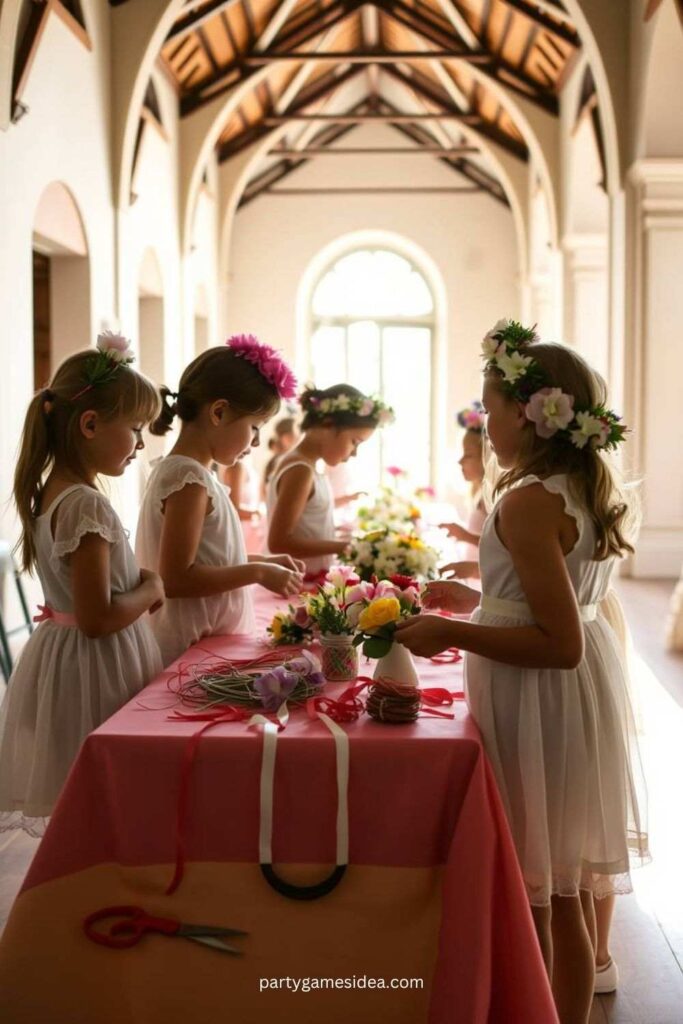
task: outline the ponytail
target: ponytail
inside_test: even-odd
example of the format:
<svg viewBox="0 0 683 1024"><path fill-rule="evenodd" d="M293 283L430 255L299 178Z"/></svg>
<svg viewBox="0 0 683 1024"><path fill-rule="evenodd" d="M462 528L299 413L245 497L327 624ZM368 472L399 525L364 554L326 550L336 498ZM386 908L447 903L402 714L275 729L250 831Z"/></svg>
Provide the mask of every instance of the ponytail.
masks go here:
<svg viewBox="0 0 683 1024"><path fill-rule="evenodd" d="M178 394L171 391L165 386L160 386L159 391L161 399L161 409L157 418L150 424L149 429L150 433L156 436L163 436L171 430L175 416L178 414Z"/></svg>
<svg viewBox="0 0 683 1024"><path fill-rule="evenodd" d="M48 419L51 409L51 391L41 391L34 396L29 405L22 434L19 457L15 468L13 494L22 528L21 536L17 546L20 553L21 567L23 571L30 572L36 560L36 549L32 525L38 511L43 488L43 477L52 459L52 450L49 436Z"/></svg>

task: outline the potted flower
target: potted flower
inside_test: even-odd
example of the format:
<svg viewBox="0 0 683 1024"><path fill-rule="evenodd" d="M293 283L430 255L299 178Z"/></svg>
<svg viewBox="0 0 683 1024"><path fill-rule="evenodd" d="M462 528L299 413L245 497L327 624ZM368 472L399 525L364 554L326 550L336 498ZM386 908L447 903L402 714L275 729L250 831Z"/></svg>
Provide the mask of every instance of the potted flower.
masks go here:
<svg viewBox="0 0 683 1024"><path fill-rule="evenodd" d="M347 614L351 620L356 619L359 631L354 640L355 647L361 646L366 657L377 659L377 664L373 675L375 679L388 678L407 685L418 686L418 679L411 653L403 645L393 642L396 625L401 619L420 612L420 588L413 578L395 574L391 579L360 584L346 595L349 602Z"/></svg>

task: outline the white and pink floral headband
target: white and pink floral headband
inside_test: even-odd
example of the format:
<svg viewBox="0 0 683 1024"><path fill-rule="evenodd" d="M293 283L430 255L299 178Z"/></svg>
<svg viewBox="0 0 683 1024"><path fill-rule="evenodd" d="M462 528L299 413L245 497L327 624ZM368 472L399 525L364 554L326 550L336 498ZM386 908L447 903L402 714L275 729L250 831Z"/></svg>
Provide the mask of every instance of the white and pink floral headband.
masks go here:
<svg viewBox="0 0 683 1024"><path fill-rule="evenodd" d="M244 359L254 365L258 371L277 392L281 399L292 399L297 393L297 381L295 376L276 350L270 346L262 343L253 335L234 335L226 340L226 345L235 355Z"/></svg>
<svg viewBox="0 0 683 1024"><path fill-rule="evenodd" d="M95 352L89 357L85 370L86 385L78 392L72 396L71 401L75 401L98 385L109 383L113 380L122 366L132 364L135 358L129 340L121 335L107 330L98 335Z"/></svg>
<svg viewBox="0 0 683 1024"><path fill-rule="evenodd" d="M527 418L534 423L537 435L547 439L554 437L568 441L580 450L588 446L596 451L614 449L624 440L627 429L617 414L602 405L581 410L574 409L574 395L563 392L561 388L548 386L542 367L533 357L520 351L541 340L533 328L526 328L514 320L500 319L485 336L482 345L482 354L485 361L485 372L495 371L500 377L505 390L515 400L524 404Z"/></svg>

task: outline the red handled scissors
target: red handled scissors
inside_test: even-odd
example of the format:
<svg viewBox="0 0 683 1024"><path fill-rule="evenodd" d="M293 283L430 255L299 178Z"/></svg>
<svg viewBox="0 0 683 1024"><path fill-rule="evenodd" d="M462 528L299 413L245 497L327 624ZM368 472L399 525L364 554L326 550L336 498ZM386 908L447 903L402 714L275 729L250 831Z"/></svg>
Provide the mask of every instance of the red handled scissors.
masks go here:
<svg viewBox="0 0 683 1024"><path fill-rule="evenodd" d="M241 956L243 951L223 942L221 936L245 936L250 933L241 930L216 926L190 925L171 918L165 918L150 916L142 907L125 905L107 907L94 912L84 919L83 925L85 933L92 941L111 948L122 949L131 947L137 944L147 932L154 932L174 937L181 937L195 941L232 955ZM95 927L97 922L110 921L108 928L101 930Z"/></svg>

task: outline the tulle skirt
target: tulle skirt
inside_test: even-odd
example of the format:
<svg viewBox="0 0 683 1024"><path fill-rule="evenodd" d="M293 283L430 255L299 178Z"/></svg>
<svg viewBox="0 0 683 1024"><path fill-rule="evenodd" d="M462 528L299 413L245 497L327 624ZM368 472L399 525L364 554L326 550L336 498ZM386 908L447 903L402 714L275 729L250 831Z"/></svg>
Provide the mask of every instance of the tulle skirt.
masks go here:
<svg viewBox="0 0 683 1024"><path fill-rule="evenodd" d="M517 668L468 653L464 667L468 706L478 724L499 785L531 904L547 905L553 895L573 896L586 889L598 897L631 891L630 859L641 863L649 859L646 821L646 796L626 669L619 641L608 620L601 614L593 621L585 622L585 655L578 668L570 670ZM499 627L520 627L520 620L476 609L472 622Z"/></svg>
<svg viewBox="0 0 683 1024"><path fill-rule="evenodd" d="M62 627L50 622L42 623L29 639L12 674L0 711L0 831L21 828L34 835L41 835L84 738L130 699L162 669L161 658L146 619L142 619L114 634L96 639L89 638L75 627Z"/></svg>

